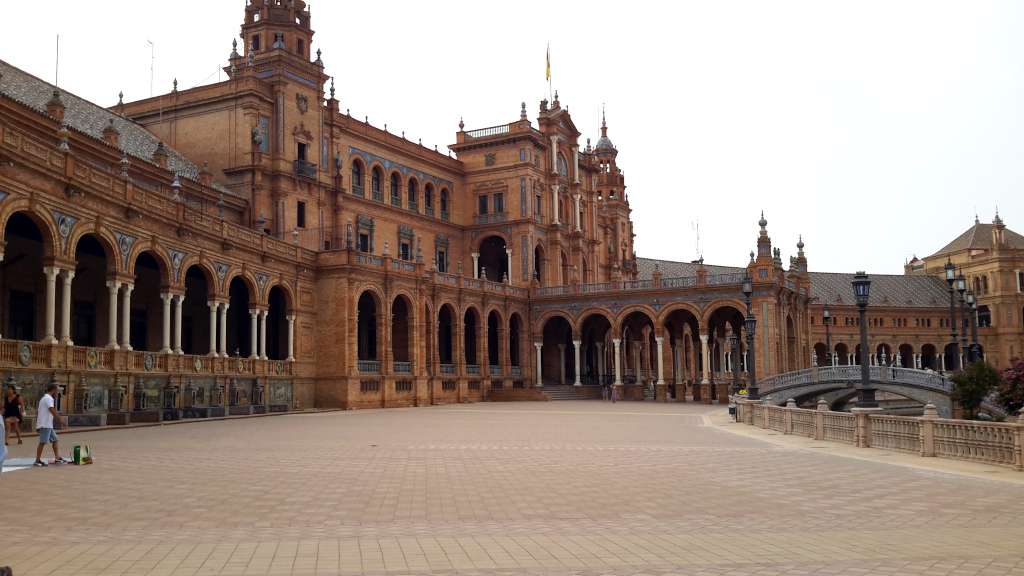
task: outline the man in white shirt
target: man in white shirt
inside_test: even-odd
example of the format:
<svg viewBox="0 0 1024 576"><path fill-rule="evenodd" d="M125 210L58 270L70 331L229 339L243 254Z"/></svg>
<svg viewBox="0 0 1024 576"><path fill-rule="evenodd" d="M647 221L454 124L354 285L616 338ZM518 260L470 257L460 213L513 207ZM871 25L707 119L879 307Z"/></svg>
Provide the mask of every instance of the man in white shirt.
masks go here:
<svg viewBox="0 0 1024 576"><path fill-rule="evenodd" d="M53 429L55 417L64 427L66 423L55 410L55 398L58 387L56 383L51 383L47 387L39 403L36 425L40 440L37 450L37 455L33 466L48 466L41 459L44 446L48 443L52 443L54 455L53 464L64 464L68 462L59 456L58 443L58 438Z"/></svg>

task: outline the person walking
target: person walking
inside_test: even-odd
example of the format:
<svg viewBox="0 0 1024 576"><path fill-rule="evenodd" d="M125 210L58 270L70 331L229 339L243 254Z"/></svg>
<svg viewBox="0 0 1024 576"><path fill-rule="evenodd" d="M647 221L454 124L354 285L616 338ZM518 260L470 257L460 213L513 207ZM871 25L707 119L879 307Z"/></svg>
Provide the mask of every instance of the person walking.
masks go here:
<svg viewBox="0 0 1024 576"><path fill-rule="evenodd" d="M58 438L54 430L54 419L60 422L62 426L66 425L65 420L61 418L55 409L55 398L58 387L56 383L51 383L47 387L39 403L36 425L39 435L39 442L34 466L42 467L48 465L41 458L44 447L47 443L52 443L54 455L53 464L58 465L69 462L59 456Z"/></svg>
<svg viewBox="0 0 1024 576"><path fill-rule="evenodd" d="M23 444L20 429L20 425L23 419L24 405L22 397L18 394L15 385L9 385L5 389L3 410L3 414L5 445L7 445L10 431L14 430L18 440L18 444Z"/></svg>
<svg viewBox="0 0 1024 576"><path fill-rule="evenodd" d="M610 395L611 401L612 403L616 403L617 399L617 387L613 385L612 387L611 385Z"/></svg>
<svg viewBox="0 0 1024 576"><path fill-rule="evenodd" d="M602 386L602 394L603 402L607 402L609 398L609 386L606 384Z"/></svg>

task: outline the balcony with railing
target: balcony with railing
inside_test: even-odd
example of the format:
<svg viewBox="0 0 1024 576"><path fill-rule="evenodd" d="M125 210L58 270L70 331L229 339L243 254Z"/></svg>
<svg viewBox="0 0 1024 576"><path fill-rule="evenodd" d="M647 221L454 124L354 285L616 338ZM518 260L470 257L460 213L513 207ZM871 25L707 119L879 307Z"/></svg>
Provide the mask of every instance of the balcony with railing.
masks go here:
<svg viewBox="0 0 1024 576"><path fill-rule="evenodd" d="M500 135L507 134L510 132L509 125L502 125L470 131L465 133L466 139L476 139Z"/></svg>
<svg viewBox="0 0 1024 576"><path fill-rule="evenodd" d="M400 196L392 195L390 201L391 205L397 207L401 207L402 204Z"/></svg>
<svg viewBox="0 0 1024 576"><path fill-rule="evenodd" d="M433 217L434 215L434 210L432 206L428 205L424 207L424 214L427 216Z"/></svg>
<svg viewBox="0 0 1024 576"><path fill-rule="evenodd" d="M479 365L466 365L466 374L472 376L481 376L481 369Z"/></svg>
<svg viewBox="0 0 1024 576"><path fill-rule="evenodd" d="M521 376L523 375L523 371L522 366L511 366L511 375L514 376Z"/></svg>
<svg viewBox="0 0 1024 576"><path fill-rule="evenodd" d="M409 201L411 202L408 202L408 210L412 212L417 212L417 214L419 210L418 203L413 201Z"/></svg>
<svg viewBox="0 0 1024 576"><path fill-rule="evenodd" d="M442 211L441 214L441 219L444 221L449 221L450 219L450 214L447 212Z"/></svg>
<svg viewBox="0 0 1024 576"><path fill-rule="evenodd" d="M443 375L454 375L456 372L456 368L455 364L445 364L440 364L439 373Z"/></svg>
<svg viewBox="0 0 1024 576"><path fill-rule="evenodd" d="M498 365L490 365L488 371L490 376L503 376L503 371L502 366Z"/></svg>
<svg viewBox="0 0 1024 576"><path fill-rule="evenodd" d="M381 362L373 360L361 360L357 362L357 367L360 374L379 374L381 371Z"/></svg>
<svg viewBox="0 0 1024 576"><path fill-rule="evenodd" d="M297 175L309 178L316 179L318 175L317 165L303 160L296 160L293 162L294 172Z"/></svg>
<svg viewBox="0 0 1024 576"><path fill-rule="evenodd" d="M383 203L384 199L382 192L378 190L373 190L371 191L372 199L373 201Z"/></svg>
<svg viewBox="0 0 1024 576"><path fill-rule="evenodd" d="M365 198L365 191L363 186L359 185L352 185L352 193L353 195Z"/></svg>
<svg viewBox="0 0 1024 576"><path fill-rule="evenodd" d="M393 367L394 373L400 375L412 375L412 362L407 362L393 361Z"/></svg>

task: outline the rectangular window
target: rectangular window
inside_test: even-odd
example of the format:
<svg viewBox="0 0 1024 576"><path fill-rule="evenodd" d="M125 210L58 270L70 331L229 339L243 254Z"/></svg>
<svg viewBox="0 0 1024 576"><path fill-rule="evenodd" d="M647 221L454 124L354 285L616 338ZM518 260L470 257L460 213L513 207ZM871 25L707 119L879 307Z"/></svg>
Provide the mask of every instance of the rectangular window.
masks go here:
<svg viewBox="0 0 1024 576"><path fill-rule="evenodd" d="M535 195L534 214L536 215L542 215L542 202L541 195Z"/></svg>
<svg viewBox="0 0 1024 576"><path fill-rule="evenodd" d="M369 235L365 233L360 233L358 243L358 250L365 253L369 252Z"/></svg>
<svg viewBox="0 0 1024 576"><path fill-rule="evenodd" d="M499 193L494 195L494 213L501 213L505 212L504 201L503 193Z"/></svg>
<svg viewBox="0 0 1024 576"><path fill-rule="evenodd" d="M302 143L297 143L297 159L301 161L305 162L307 157L306 144Z"/></svg>
<svg viewBox="0 0 1024 576"><path fill-rule="evenodd" d="M480 196L478 199L479 206L478 207L478 215L488 215L488 196Z"/></svg>
<svg viewBox="0 0 1024 576"><path fill-rule="evenodd" d="M447 251L443 249L437 250L437 267L439 272L448 272L447 257Z"/></svg>
<svg viewBox="0 0 1024 576"><path fill-rule="evenodd" d="M764 268L760 269L759 270L759 277L762 278L767 278L768 276L768 270Z"/></svg>
<svg viewBox="0 0 1024 576"><path fill-rule="evenodd" d="M252 36L251 44L251 48L253 52L257 52L261 50L260 39L260 34L256 34Z"/></svg>
<svg viewBox="0 0 1024 576"><path fill-rule="evenodd" d="M305 44L303 39L298 39L297 42L297 54L300 56L305 56Z"/></svg>
<svg viewBox="0 0 1024 576"><path fill-rule="evenodd" d="M520 149L520 160L521 162L526 161L526 150L524 149Z"/></svg>
<svg viewBox="0 0 1024 576"><path fill-rule="evenodd" d="M526 188L526 179L521 179L521 196L520 200L521 206L521 216L523 217L527 216L527 208L528 206Z"/></svg>
<svg viewBox="0 0 1024 576"><path fill-rule="evenodd" d="M399 259L407 261L411 260L411 248L409 242L403 241L400 246Z"/></svg>
<svg viewBox="0 0 1024 576"><path fill-rule="evenodd" d="M297 204L297 224L296 224L298 228L306 228L306 204L302 201L298 201Z"/></svg>

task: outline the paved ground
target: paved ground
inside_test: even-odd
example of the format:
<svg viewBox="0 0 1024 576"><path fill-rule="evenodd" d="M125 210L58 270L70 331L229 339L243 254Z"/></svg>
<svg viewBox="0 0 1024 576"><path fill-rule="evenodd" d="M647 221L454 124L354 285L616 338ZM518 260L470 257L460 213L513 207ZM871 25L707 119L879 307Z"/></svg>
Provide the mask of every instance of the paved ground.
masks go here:
<svg viewBox="0 0 1024 576"><path fill-rule="evenodd" d="M732 432L708 407L692 404L580 402L491 404L300 415L64 435L66 453L72 443L90 443L98 462L92 466L18 470L0 477L0 565L10 564L17 576L55 574L211 574L467 573L590 575L619 574L1024 574L1024 485L873 461L779 444ZM12 457L25 457L35 446L12 446Z"/></svg>

